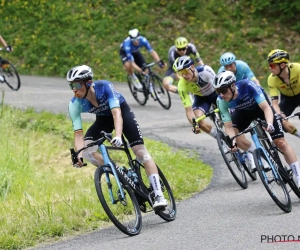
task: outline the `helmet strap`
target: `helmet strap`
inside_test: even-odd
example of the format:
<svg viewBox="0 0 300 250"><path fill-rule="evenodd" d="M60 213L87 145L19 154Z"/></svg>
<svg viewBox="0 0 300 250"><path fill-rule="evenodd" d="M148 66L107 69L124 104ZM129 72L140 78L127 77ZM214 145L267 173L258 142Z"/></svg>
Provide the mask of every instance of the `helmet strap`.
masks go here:
<svg viewBox="0 0 300 250"><path fill-rule="evenodd" d="M280 71L279 74L277 74L277 76L280 76L284 69L286 68L287 64L285 64L285 67L282 68L280 67ZM279 65L280 66L280 65Z"/></svg>
<svg viewBox="0 0 300 250"><path fill-rule="evenodd" d="M87 84L88 82L88 80L85 84L86 88L86 92L83 98L85 99L86 98L90 88L91 84Z"/></svg>
<svg viewBox="0 0 300 250"><path fill-rule="evenodd" d="M236 88L233 89L232 86L231 84L230 89L232 93L232 96L230 100L228 101L232 101L235 93Z"/></svg>

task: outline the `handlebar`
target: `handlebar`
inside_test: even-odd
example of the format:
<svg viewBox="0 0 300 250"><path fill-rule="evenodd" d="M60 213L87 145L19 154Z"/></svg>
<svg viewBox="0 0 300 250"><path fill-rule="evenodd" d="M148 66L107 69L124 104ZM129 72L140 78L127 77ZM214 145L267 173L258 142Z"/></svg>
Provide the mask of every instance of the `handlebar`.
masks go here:
<svg viewBox="0 0 300 250"><path fill-rule="evenodd" d="M219 109L217 108L211 111L209 111L202 116L196 119L195 118L195 122L198 122L206 118L207 117L212 116L214 114L219 112Z"/></svg>
<svg viewBox="0 0 300 250"><path fill-rule="evenodd" d="M99 145L103 144L106 140L110 142L112 139L112 133L107 133L103 131L100 132L101 138L88 144L84 147L80 149L77 151L76 152L74 148L70 148L71 156L71 158L73 166L75 166L78 162L78 154L82 151L86 149L95 145ZM87 164L88 163L83 163L83 166L86 166ZM81 157L81 161L83 162L83 160Z"/></svg>
<svg viewBox="0 0 300 250"><path fill-rule="evenodd" d="M297 112L292 114L291 115L281 119L286 120L293 117L298 116L299 120L300 118L300 111Z"/></svg>
<svg viewBox="0 0 300 250"><path fill-rule="evenodd" d="M145 71L146 69L151 67L155 65L156 64L160 64L164 65L165 64L163 60L161 59L160 61L154 62L148 64L144 63L142 66L142 71Z"/></svg>

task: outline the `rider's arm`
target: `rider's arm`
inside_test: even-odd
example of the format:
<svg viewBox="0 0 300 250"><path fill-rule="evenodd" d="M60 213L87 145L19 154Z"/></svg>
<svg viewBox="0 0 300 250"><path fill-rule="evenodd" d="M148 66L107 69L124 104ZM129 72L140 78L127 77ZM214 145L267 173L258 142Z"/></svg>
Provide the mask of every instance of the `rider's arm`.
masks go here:
<svg viewBox="0 0 300 250"><path fill-rule="evenodd" d="M189 107L185 107L186 115L187 118L189 122L193 125L193 118L195 118L194 111L193 113L192 106L187 106Z"/></svg>
<svg viewBox="0 0 300 250"><path fill-rule="evenodd" d="M74 134L74 146L76 151L84 147L83 131L81 130L77 131L75 131ZM82 158L83 151L81 151L78 156L78 158Z"/></svg>
<svg viewBox="0 0 300 250"><path fill-rule="evenodd" d="M120 137L121 139L123 128L123 121L121 113L121 109L118 107L111 109L111 111L113 116L114 121L115 135L116 137Z"/></svg>
<svg viewBox="0 0 300 250"><path fill-rule="evenodd" d="M235 136L235 132L231 121L229 122L225 122L224 125L226 134L231 138ZM236 144L236 140L235 139L232 141L232 145L235 145Z"/></svg>
<svg viewBox="0 0 300 250"><path fill-rule="evenodd" d="M142 69L133 61L130 61L132 67L137 71L141 73L142 73Z"/></svg>
<svg viewBox="0 0 300 250"><path fill-rule="evenodd" d="M278 98L272 98L272 105L276 113L279 114L281 113L280 110Z"/></svg>
<svg viewBox="0 0 300 250"><path fill-rule="evenodd" d="M271 108L267 101L265 101L261 103L260 102L259 107L263 110L266 121L269 124L273 124L273 120L274 116Z"/></svg>
<svg viewBox="0 0 300 250"><path fill-rule="evenodd" d="M160 59L157 53L155 52L157 51L152 50L150 53L152 56L155 62L161 61L160 60Z"/></svg>

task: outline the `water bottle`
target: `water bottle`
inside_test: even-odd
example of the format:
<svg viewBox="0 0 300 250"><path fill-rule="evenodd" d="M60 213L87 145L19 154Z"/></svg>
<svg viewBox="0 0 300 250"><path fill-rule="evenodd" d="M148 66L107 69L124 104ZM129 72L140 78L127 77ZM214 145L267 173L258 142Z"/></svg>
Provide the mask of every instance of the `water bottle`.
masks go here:
<svg viewBox="0 0 300 250"><path fill-rule="evenodd" d="M133 170L129 169L126 174L128 174L126 175L130 178L132 178L132 171Z"/></svg>
<svg viewBox="0 0 300 250"><path fill-rule="evenodd" d="M127 174L127 170L124 166L120 166L122 167L119 167L121 171L125 173L126 174Z"/></svg>
<svg viewBox="0 0 300 250"><path fill-rule="evenodd" d="M135 184L138 184L138 175L134 172L132 172L132 178Z"/></svg>

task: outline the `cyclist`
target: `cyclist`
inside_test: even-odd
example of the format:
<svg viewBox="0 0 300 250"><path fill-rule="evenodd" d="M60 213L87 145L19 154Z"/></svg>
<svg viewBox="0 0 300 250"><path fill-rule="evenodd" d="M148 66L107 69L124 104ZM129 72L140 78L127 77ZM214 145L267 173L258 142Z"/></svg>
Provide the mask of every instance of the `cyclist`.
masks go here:
<svg viewBox="0 0 300 250"><path fill-rule="evenodd" d="M267 58L269 65L269 69L271 73L268 78L268 86L270 93L272 104L277 114L281 114L283 117L291 115L294 111L300 104L300 63L290 63L289 58L288 52L279 49L275 49L270 52ZM296 127L286 120L283 120L284 130L300 138L300 131L297 130ZM280 92L280 104L278 98L278 92Z"/></svg>
<svg viewBox="0 0 300 250"><path fill-rule="evenodd" d="M214 70L210 66L206 65L200 66L195 67L193 59L187 56L181 56L176 59L173 65L173 69L180 77L178 84L178 92L182 101L182 103L185 109L187 118L189 122L193 125L193 118L197 118L203 115L208 112L212 104L216 104L217 95L212 85L215 74ZM202 130L210 135L216 139L217 131L210 124L202 120L197 125L195 131L193 128L193 132L197 134ZM189 93L194 94L194 101L192 105L191 101L189 97Z"/></svg>
<svg viewBox="0 0 300 250"><path fill-rule="evenodd" d="M268 125L266 129L270 134L276 145L283 153L287 162L288 162L292 169L294 174L294 178L299 188L300 182L300 174L299 165L295 153L285 139L283 133L281 121L278 115L274 111L270 105L270 103L263 89L254 82L248 79L237 81L233 72L229 71L222 71L216 75L213 85L218 95L217 104L220 110L221 117L224 123L226 133L231 137L246 129L255 118L265 119ZM253 152L255 148L254 143L249 141L244 137L238 137L232 141L232 149L235 153L237 145L241 149ZM235 111L230 116L229 109L235 108Z"/></svg>
<svg viewBox="0 0 300 250"><path fill-rule="evenodd" d="M112 83L105 80L99 80L93 81L93 71L88 65L80 65L69 70L66 77L70 87L74 93L74 95L69 104L69 113L72 121L74 132L74 141L75 149L77 150L87 145L92 141L100 138L100 131L111 132L115 129L115 136L111 141L112 145L119 148L122 144L121 137L122 133L126 136L134 153L139 161L144 164L147 174L155 193L155 199L154 208L167 206L167 201L164 197L162 192L157 168L149 153L145 147L141 131L134 114L128 105L122 94L116 91ZM97 151L98 145L87 149L78 155L78 163L77 167L83 167L82 157L96 166L103 165L103 160L101 154ZM96 119L83 137L81 114L86 112L96 114Z"/></svg>
<svg viewBox="0 0 300 250"><path fill-rule="evenodd" d="M8 52L14 51L13 50L13 48L11 46L7 45L7 44L4 38L0 35L0 40L1 44L5 47Z"/></svg>
<svg viewBox="0 0 300 250"><path fill-rule="evenodd" d="M236 56L232 53L231 52L227 52L223 54L222 54L220 58L220 64L223 65L219 68L218 73L223 72L221 71L227 70L231 71L235 74L236 78L236 82L237 81L247 78L253 81L258 85L260 86L260 83L256 77L247 63L241 60L236 60Z"/></svg>
<svg viewBox="0 0 300 250"><path fill-rule="evenodd" d="M121 60L124 66L134 85L137 90L141 90L143 88L137 77L134 73L134 69L135 70L143 74L142 66L146 63L143 56L139 50L141 47L145 47L149 51L152 56L154 61L156 62L160 61L159 65L161 68L165 67L164 63L160 59L157 53L153 49L148 41L145 37L140 35L138 29L133 29L128 31L129 36L121 43L119 52ZM150 89L151 94L154 91Z"/></svg>
<svg viewBox="0 0 300 250"><path fill-rule="evenodd" d="M179 75L174 72L173 65L175 61L177 58L185 55L189 56L193 55L197 65L204 65L204 64L194 44L188 42L188 40L184 37L179 37L174 41L175 45L171 46L169 50L168 55L169 67L166 72L163 79L163 85L165 89L174 93L178 93L177 87L173 85L174 80L178 80L180 79Z"/></svg>

